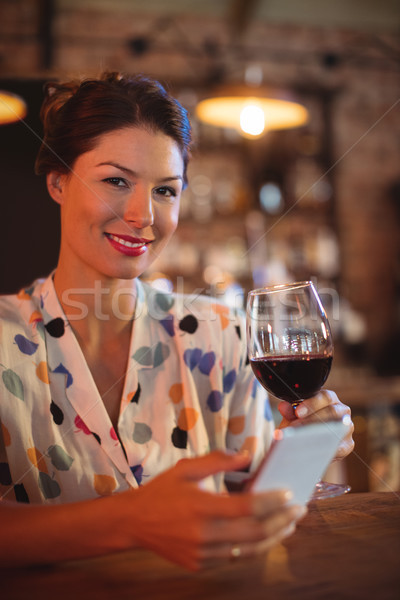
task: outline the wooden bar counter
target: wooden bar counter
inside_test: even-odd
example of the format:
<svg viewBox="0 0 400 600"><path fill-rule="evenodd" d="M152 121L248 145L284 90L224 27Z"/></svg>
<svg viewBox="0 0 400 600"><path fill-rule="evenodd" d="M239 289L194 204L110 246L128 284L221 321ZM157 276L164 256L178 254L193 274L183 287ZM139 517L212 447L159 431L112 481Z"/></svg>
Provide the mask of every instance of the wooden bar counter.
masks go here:
<svg viewBox="0 0 400 600"><path fill-rule="evenodd" d="M203 573L190 573L148 552L137 551L88 560L65 563L53 566L0 570L0 597L4 600L76 600L80 599L113 600L137 599L160 600L255 600L264 599L279 600L396 599L400 597L400 493L387 493L352 494L310 504L308 513L293 536L264 556L256 559L239 559Z"/></svg>

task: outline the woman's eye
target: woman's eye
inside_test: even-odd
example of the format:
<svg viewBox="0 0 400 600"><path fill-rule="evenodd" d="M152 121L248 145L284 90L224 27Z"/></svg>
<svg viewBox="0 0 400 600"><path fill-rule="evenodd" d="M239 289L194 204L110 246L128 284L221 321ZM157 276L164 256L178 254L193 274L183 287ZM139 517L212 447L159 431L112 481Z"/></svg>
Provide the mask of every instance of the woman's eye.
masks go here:
<svg viewBox="0 0 400 600"><path fill-rule="evenodd" d="M110 178L105 178L103 181L115 187L127 187L127 183L123 178L117 177L108 177Z"/></svg>
<svg viewBox="0 0 400 600"><path fill-rule="evenodd" d="M176 197L177 193L176 193L175 189L167 186L163 186L155 189L156 193L160 195L168 198L171 197Z"/></svg>

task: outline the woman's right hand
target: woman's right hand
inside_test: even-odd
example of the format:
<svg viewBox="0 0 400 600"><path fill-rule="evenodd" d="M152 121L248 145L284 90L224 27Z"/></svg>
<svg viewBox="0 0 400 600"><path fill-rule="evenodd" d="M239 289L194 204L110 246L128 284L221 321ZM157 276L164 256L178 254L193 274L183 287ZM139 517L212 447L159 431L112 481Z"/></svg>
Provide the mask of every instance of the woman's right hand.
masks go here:
<svg viewBox="0 0 400 600"><path fill-rule="evenodd" d="M240 556L252 556L268 550L294 531L296 523L306 512L305 507L288 505L289 495L285 490L260 494L244 493L231 495L210 493L201 489L198 483L206 477L217 473L242 469L248 466L249 458L244 455L230 455L220 451L216 451L202 457L182 460L177 465L161 474L142 487L113 497L114 502L125 503L121 507L124 520L121 526L128 537L126 541L127 546L140 546L151 550L173 562L192 570L213 567L229 560L232 556L232 547L240 547ZM132 518L127 517L130 511Z"/></svg>

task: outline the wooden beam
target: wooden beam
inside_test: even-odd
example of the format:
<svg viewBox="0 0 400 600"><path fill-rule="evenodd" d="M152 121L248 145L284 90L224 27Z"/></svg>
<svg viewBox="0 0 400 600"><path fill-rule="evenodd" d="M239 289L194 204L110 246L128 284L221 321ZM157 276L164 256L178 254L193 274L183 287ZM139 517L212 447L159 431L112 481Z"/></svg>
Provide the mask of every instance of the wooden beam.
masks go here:
<svg viewBox="0 0 400 600"><path fill-rule="evenodd" d="M244 34L253 18L255 12L259 4L260 0L231 0L231 2L228 11L228 24L230 33L232 37L239 37Z"/></svg>

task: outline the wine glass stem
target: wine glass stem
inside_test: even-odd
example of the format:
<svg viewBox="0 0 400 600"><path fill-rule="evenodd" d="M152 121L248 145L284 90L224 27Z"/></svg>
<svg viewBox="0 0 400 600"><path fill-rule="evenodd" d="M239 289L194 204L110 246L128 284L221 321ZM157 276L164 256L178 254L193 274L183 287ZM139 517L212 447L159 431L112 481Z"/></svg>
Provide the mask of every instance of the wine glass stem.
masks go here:
<svg viewBox="0 0 400 600"><path fill-rule="evenodd" d="M294 411L302 402L302 400L297 400L299 401L291 402L293 409Z"/></svg>

